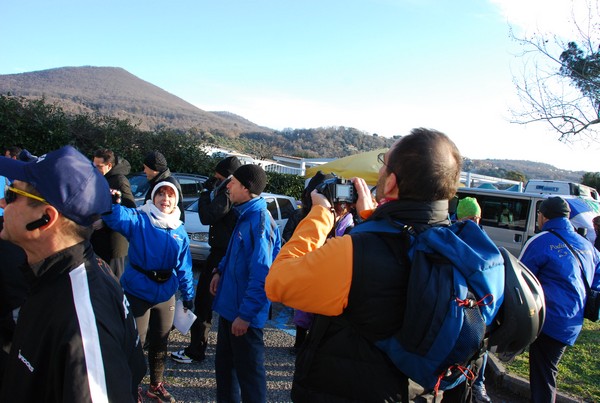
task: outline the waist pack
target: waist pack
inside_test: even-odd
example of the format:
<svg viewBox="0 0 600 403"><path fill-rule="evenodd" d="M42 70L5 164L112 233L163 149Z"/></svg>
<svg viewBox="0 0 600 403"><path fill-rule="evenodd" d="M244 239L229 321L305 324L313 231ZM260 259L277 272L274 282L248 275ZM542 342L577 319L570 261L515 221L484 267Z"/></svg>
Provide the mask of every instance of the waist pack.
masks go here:
<svg viewBox="0 0 600 403"><path fill-rule="evenodd" d="M435 391L450 389L475 375L468 368L486 349L486 327L492 323L504 299L504 260L499 250L482 230L472 221L459 222L449 226L432 227L418 234L408 227L381 221L367 221L355 227L352 233L363 232L385 232L396 233L407 230L411 237L411 246L407 252L410 269L406 307L402 328L391 337L376 341L375 345L387 355L399 370L426 389Z"/></svg>
<svg viewBox="0 0 600 403"><path fill-rule="evenodd" d="M131 264L132 268L141 273L145 275L152 280L158 283L163 283L169 280L172 274L173 274L173 270L145 270L136 265Z"/></svg>

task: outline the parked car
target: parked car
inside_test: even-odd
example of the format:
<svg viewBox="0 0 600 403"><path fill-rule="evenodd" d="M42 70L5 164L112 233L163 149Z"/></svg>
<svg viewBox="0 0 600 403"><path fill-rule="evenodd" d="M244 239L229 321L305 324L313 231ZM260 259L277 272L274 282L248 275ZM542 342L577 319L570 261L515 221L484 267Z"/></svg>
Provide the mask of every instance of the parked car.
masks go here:
<svg viewBox="0 0 600 403"><path fill-rule="evenodd" d="M208 243L208 236L209 226L202 224L199 218L198 211L198 199L185 209L185 227L190 239L190 248L193 260L195 264L203 264L206 260L210 251L210 247ZM297 207L296 200L292 197L282 195L266 193L260 194L266 200L268 209L282 233L289 217L293 214Z"/></svg>
<svg viewBox="0 0 600 403"><path fill-rule="evenodd" d="M203 184L208 178L207 176L201 175L181 173L171 173L177 179L181 186L183 200L182 201L184 208L198 199L200 193L203 188ZM141 173L132 174L128 176L131 185L131 189L137 206L139 206L143 204L145 196L149 186L146 175L143 172Z"/></svg>

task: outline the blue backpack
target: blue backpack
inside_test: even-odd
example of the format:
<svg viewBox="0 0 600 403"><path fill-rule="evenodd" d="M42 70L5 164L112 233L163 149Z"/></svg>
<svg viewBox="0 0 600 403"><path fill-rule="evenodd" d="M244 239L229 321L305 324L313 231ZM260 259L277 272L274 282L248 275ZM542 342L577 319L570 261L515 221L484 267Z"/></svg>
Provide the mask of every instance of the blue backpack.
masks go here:
<svg viewBox="0 0 600 403"><path fill-rule="evenodd" d="M393 336L376 342L376 346L386 353L399 370L426 389L434 391L450 389L473 376L469 366L485 349L486 326L490 325L502 304L504 296L504 260L499 250L478 225L471 221L458 222L449 226L431 227L418 234L407 226L397 226L385 221L367 221L353 228L352 234L361 232L386 233L400 233L406 230L410 235L411 244L407 252L410 266L406 309L402 328Z"/></svg>

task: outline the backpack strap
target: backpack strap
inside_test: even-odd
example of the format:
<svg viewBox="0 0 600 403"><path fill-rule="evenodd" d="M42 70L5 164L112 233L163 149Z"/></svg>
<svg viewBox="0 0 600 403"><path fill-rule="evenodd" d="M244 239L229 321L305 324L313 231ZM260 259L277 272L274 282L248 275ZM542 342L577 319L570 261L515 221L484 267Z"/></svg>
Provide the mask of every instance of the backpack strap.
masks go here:
<svg viewBox="0 0 600 403"><path fill-rule="evenodd" d="M556 231L552 229L548 231L560 239L570 249L571 253L575 256L578 261L586 291L586 294L590 294L591 288L588 282L584 268L583 263L580 256L568 241Z"/></svg>

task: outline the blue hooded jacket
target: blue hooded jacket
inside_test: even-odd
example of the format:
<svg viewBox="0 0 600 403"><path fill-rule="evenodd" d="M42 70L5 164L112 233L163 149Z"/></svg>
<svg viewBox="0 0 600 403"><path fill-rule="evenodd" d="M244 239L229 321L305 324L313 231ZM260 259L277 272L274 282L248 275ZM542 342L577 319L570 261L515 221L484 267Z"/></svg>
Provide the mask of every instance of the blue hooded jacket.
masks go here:
<svg viewBox="0 0 600 403"><path fill-rule="evenodd" d="M225 319L232 322L238 317L250 323L250 327L263 328L266 322L270 305L264 289L266 276L273 261L281 248L281 238L279 229L267 209L265 199L260 196L242 204L234 206L234 210L239 217L231 237L226 254L218 266L218 270L221 275L219 284L213 304L213 310Z"/></svg>
<svg viewBox="0 0 600 403"><path fill-rule="evenodd" d="M570 221L565 216L548 220L542 228L543 232L536 235L527 242L521 253L520 259L538 278L544 290L546 305L546 317L542 332L556 340L570 346L574 344L582 328L583 322L583 311L586 293L578 260L562 240L555 235L547 231L554 230L567 240L578 253L583 263L588 282L593 289L600 289L600 254L588 240L576 233Z"/></svg>
<svg viewBox="0 0 600 403"><path fill-rule="evenodd" d="M166 301L174 295L179 288L183 301L193 300L194 293L191 254L189 248L189 239L183 224L175 229L166 229L153 226L147 214L133 208L128 208L118 204L113 204L112 214L103 215L102 219L110 228L120 233L128 239L129 243L128 255L129 259L120 280L124 291L141 299L154 304ZM144 274L131 267L132 263L143 270L162 270L171 269L176 272L164 283L155 282Z"/></svg>

